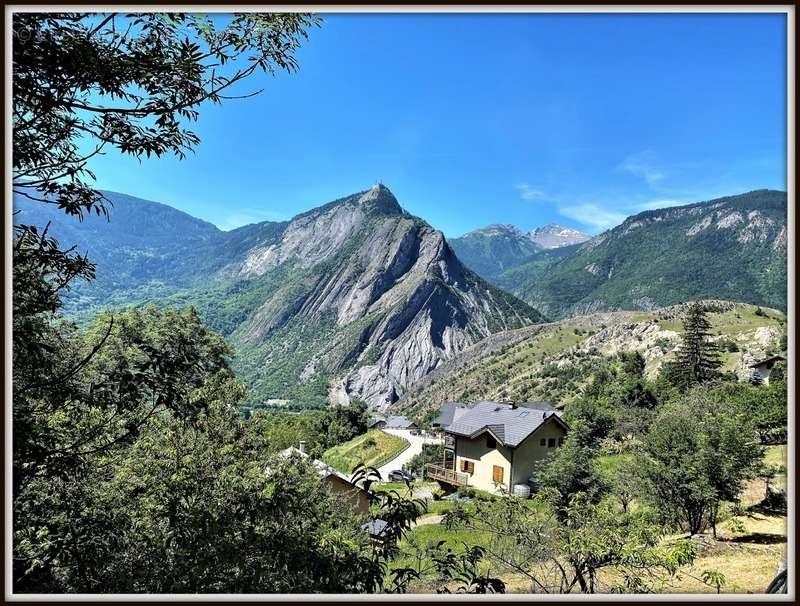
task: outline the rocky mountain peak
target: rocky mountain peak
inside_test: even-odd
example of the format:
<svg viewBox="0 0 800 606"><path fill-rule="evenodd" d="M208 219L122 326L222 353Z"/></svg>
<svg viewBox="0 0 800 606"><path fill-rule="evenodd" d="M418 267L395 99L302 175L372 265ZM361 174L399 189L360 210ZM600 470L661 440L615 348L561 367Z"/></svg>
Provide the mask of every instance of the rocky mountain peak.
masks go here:
<svg viewBox="0 0 800 606"><path fill-rule="evenodd" d="M529 237L533 242L546 249L558 248L587 241L591 238L591 235L574 229L565 227L554 223L550 223L544 226L535 228L529 233Z"/></svg>
<svg viewBox="0 0 800 606"><path fill-rule="evenodd" d="M491 224L481 229L475 231L488 235L505 235L524 238L526 236L519 228L512 224Z"/></svg>
<svg viewBox="0 0 800 606"><path fill-rule="evenodd" d="M360 195L357 200L357 203L372 210L387 214L405 214L397 199L388 187L379 182Z"/></svg>

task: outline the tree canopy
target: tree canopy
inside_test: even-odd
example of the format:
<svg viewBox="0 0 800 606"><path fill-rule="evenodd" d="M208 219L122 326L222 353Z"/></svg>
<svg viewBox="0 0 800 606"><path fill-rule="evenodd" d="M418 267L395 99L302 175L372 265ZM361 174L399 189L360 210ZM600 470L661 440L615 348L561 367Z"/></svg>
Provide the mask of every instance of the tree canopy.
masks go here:
<svg viewBox="0 0 800 606"><path fill-rule="evenodd" d="M259 90L244 92L236 86L258 71L270 74L298 69L295 53L319 17L300 13L247 13L221 18L181 13L149 13L123 14L18 12L14 14L13 75L13 169L15 193L40 201L56 204L69 214L80 215L86 212L106 213L101 195L92 188L91 159L109 146L136 157L172 153L183 159L200 140L186 124L198 120L200 104L253 95Z"/></svg>

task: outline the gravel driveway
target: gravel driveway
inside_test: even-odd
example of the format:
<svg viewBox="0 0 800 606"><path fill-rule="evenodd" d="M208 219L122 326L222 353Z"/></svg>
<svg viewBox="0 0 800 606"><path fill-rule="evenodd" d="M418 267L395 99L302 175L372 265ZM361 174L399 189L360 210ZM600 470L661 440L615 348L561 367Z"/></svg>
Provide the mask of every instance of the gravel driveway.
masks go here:
<svg viewBox="0 0 800 606"><path fill-rule="evenodd" d="M387 433L403 438L409 442L411 445L391 461L378 468L383 480L387 481L388 475L392 470L402 469L403 465L410 461L415 455L421 453L423 444L435 444L442 443L442 439L432 438L425 438L412 435L410 430L387 429L382 429Z"/></svg>

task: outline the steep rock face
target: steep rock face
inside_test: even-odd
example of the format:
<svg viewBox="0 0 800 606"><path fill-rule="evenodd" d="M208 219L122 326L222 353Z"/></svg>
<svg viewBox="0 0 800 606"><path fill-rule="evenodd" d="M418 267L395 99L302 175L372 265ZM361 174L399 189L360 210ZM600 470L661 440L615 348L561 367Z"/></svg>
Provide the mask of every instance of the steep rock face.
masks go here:
<svg viewBox="0 0 800 606"><path fill-rule="evenodd" d="M75 308L89 316L98 306L151 303L174 305L194 304L211 327L225 335L237 349L233 367L248 386L253 404L280 400L302 405L359 398L378 408L389 406L416 381L479 339L498 331L525 326L541 320L540 314L518 299L491 286L462 265L441 233L403 210L391 191L381 185L310 210L287 222L262 222L225 232L167 206L114 194L111 223L78 222L40 205L26 205L24 216L38 226L51 219L64 244L78 243L98 264L98 280L105 288L79 286L72 294Z"/></svg>
<svg viewBox="0 0 800 606"><path fill-rule="evenodd" d="M278 333L298 318L309 325L327 320L328 339L322 351L316 352L314 364L304 364L300 379L310 383L317 375L330 377L329 396L338 403L358 398L379 409L389 406L413 383L473 343L497 331L526 325L542 319L535 311L484 282L461 265L441 233L403 211L387 187L379 186L291 221L279 241L250 252L233 266L234 273L245 278L262 277L284 265L290 265L298 277L279 288L236 331L233 337L247 347L258 349L279 337L284 344L295 336Z"/></svg>

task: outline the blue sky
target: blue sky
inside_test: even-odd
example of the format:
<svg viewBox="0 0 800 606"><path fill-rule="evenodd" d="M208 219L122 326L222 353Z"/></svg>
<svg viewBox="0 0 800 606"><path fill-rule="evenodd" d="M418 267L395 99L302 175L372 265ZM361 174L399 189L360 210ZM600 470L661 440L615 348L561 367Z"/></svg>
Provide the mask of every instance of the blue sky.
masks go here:
<svg viewBox="0 0 800 606"><path fill-rule="evenodd" d="M762 188L786 189L786 18L781 15L328 15L298 53L299 73L256 78L248 86L267 89L258 97L202 107L196 130L203 142L188 159L135 160L112 152L93 163L100 187L166 203L227 229L255 221L280 220L382 181L405 207L451 237L490 223L513 223L526 230L552 221L596 233L641 210L695 201Z"/></svg>

